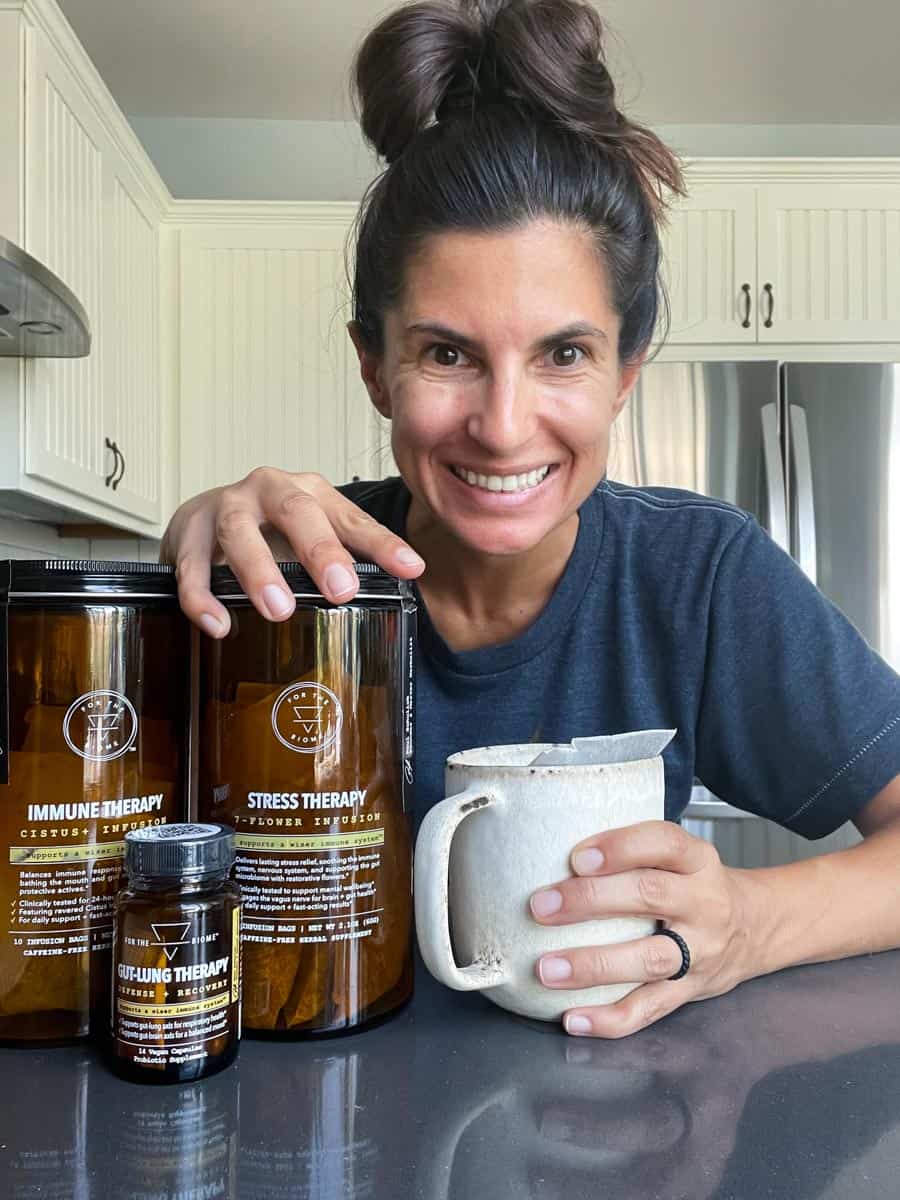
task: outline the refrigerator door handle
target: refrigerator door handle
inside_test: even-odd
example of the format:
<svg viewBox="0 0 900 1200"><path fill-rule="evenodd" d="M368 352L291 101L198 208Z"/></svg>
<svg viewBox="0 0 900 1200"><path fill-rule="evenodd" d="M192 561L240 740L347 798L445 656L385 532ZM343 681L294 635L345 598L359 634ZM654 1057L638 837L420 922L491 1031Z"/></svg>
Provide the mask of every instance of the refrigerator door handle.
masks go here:
<svg viewBox="0 0 900 1200"><path fill-rule="evenodd" d="M790 445L794 471L797 511L797 559L801 567L813 583L817 584L817 543L809 435L805 409L792 403L789 407L790 435Z"/></svg>
<svg viewBox="0 0 900 1200"><path fill-rule="evenodd" d="M766 482L768 507L769 534L780 548L789 554L785 481L778 436L776 403L770 403L761 407L760 412L762 431L762 443Z"/></svg>

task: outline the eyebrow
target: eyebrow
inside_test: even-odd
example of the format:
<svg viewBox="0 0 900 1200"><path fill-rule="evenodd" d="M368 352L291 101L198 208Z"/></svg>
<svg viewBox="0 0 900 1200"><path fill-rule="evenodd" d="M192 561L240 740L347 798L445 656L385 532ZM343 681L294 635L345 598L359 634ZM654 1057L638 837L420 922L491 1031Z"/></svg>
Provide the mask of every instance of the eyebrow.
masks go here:
<svg viewBox="0 0 900 1200"><path fill-rule="evenodd" d="M579 338L594 337L608 345L609 339L603 330L587 322L575 322L539 339L532 347L532 352L546 351L566 342ZM484 348L478 341L441 323L433 322L416 322L407 327L407 334L422 333L429 334L465 350L479 352Z"/></svg>

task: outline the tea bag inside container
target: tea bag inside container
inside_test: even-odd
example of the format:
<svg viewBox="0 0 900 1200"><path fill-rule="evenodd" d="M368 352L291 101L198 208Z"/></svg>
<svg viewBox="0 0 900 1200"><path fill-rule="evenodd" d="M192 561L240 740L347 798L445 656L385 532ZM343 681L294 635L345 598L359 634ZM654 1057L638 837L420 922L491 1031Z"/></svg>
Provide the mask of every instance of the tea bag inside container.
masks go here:
<svg viewBox="0 0 900 1200"><path fill-rule="evenodd" d="M543 751L531 762L530 766L544 766L557 765L576 766L593 764L602 765L630 762L657 757L671 741L677 731L673 730L643 730L611 735L575 738L568 744L559 744Z"/></svg>

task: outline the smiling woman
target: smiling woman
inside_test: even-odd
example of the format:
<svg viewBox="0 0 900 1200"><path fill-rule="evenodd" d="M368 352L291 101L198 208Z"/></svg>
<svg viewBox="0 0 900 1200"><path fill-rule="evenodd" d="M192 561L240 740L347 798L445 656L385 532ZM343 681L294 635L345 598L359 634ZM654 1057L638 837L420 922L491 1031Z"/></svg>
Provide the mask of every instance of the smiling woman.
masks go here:
<svg viewBox="0 0 900 1200"><path fill-rule="evenodd" d="M350 604L358 588L351 551L416 584L420 607L416 804L420 816L442 798L446 756L478 745L553 742L640 729L678 729L664 753L667 822L648 822L590 838L573 848L570 876L535 894L532 919L553 926L613 915L652 915L673 929L618 946L561 951L534 964L545 987L578 988L625 980L641 984L619 1003L568 1011L568 1032L617 1037L779 966L900 945L900 912L893 900L900 847L900 680L748 514L727 504L668 488L625 488L605 478L610 435L661 322L658 227L668 195L683 189L678 161L657 137L618 111L595 9L579 0L425 0L388 15L364 41L354 72L363 132L388 164L363 201L357 232L352 337L372 403L392 423L392 447L401 478L333 487L318 477L264 469L182 505L167 530L163 554L178 565L183 609L212 637L228 635L229 616L209 591L210 562L227 559L254 605L270 620L287 619L295 605L270 549L272 541L298 557L332 603ZM812 838L853 819L867 839L852 850L766 871L730 871L710 847L676 827L697 777L719 797Z"/></svg>

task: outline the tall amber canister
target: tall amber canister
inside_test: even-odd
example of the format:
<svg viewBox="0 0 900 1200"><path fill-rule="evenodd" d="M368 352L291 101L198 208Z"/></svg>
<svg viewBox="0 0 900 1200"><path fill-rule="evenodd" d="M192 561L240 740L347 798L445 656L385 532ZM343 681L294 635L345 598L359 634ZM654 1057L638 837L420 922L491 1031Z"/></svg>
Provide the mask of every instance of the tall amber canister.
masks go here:
<svg viewBox="0 0 900 1200"><path fill-rule="evenodd" d="M126 831L181 819L185 807L190 627L178 608L175 578L170 567L124 562L56 561L42 562L0 560L0 905L0 1042L55 1042L108 1031L114 899L120 885Z"/></svg>
<svg viewBox="0 0 900 1200"><path fill-rule="evenodd" d="M332 607L299 564L280 565L297 601L294 615L284 623L269 623L252 608L228 568L213 569L213 591L231 612L231 633L221 640L202 639L199 676L199 820L225 823L236 829L236 875L243 897L243 1020L245 1029L260 1034L298 1036L348 1032L380 1019L401 1006L412 993L411 826L413 767L414 598L409 586L369 564L356 564L361 588L352 603Z"/></svg>

